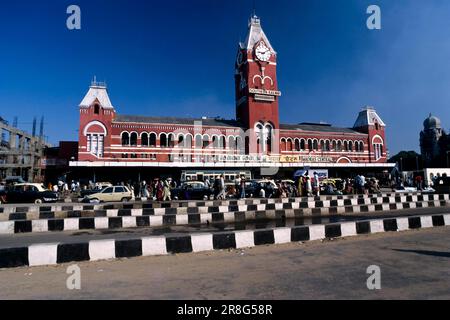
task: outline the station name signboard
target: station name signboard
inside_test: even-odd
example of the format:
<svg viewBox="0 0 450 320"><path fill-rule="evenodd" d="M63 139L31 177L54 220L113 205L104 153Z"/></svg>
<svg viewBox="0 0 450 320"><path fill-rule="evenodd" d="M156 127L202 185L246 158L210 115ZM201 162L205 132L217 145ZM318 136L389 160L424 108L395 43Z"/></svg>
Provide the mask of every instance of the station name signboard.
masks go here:
<svg viewBox="0 0 450 320"><path fill-rule="evenodd" d="M273 90L259 89L253 88L249 88L249 93L261 95L276 96L280 96L283 94L279 91Z"/></svg>
<svg viewBox="0 0 450 320"><path fill-rule="evenodd" d="M330 163L334 162L333 158L329 157L319 156L280 156L280 162L285 163Z"/></svg>
<svg viewBox="0 0 450 320"><path fill-rule="evenodd" d="M216 155L216 160L219 162L267 162L271 163L273 162L277 162L278 157L263 155Z"/></svg>
<svg viewBox="0 0 450 320"><path fill-rule="evenodd" d="M202 157L201 162L220 162L224 163L231 162L256 163L332 163L334 162L332 157L314 156L283 156L285 155L280 156L258 155L257 154L247 155L219 155L206 155ZM179 161L178 156L173 159L175 161Z"/></svg>

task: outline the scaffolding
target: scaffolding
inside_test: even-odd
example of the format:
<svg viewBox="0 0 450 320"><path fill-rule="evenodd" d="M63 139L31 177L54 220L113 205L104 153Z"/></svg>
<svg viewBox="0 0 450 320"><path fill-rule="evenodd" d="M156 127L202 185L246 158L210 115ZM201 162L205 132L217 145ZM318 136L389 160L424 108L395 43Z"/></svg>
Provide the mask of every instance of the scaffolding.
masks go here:
<svg viewBox="0 0 450 320"><path fill-rule="evenodd" d="M32 182L41 182L42 178L42 165L41 160L43 157L45 148L50 147L44 140L42 129L39 137L28 133L10 124L0 116L0 181L4 181L7 177L16 176L21 176L25 181Z"/></svg>

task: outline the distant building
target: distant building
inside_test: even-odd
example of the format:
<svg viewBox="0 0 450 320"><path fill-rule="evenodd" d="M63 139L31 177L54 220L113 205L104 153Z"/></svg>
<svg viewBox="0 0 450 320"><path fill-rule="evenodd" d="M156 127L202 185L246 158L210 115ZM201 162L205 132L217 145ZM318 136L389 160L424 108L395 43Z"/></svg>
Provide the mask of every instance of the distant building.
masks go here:
<svg viewBox="0 0 450 320"><path fill-rule="evenodd" d="M450 136L442 128L440 119L430 114L428 118L423 123L424 128L420 134L420 141L421 153L424 163L425 167L449 167L448 151L450 150L449 146L450 142Z"/></svg>
<svg viewBox="0 0 450 320"><path fill-rule="evenodd" d="M45 142L42 134L38 136L34 134L30 134L20 129L10 125L7 121L0 117L0 131L1 135L0 140L0 181L12 176L16 177L21 176L25 181L32 182L41 182L43 179L40 163L43 156L44 149L50 146L49 144Z"/></svg>
<svg viewBox="0 0 450 320"><path fill-rule="evenodd" d="M78 161L78 141L60 141L58 147L50 147L45 149L43 158L41 160L41 164L42 174L45 178L45 182L50 182L54 183L60 179L66 179L71 172L71 168L69 166L70 161Z"/></svg>

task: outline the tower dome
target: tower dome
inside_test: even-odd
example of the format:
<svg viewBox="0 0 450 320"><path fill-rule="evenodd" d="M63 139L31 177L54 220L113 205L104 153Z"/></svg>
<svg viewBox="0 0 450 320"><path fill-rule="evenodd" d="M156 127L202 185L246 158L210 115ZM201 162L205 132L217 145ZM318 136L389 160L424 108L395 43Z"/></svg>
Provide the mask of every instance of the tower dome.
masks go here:
<svg viewBox="0 0 450 320"><path fill-rule="evenodd" d="M425 120L423 124L425 129L436 129L434 128L440 129L441 127L441 123L440 119L434 116L433 117L431 113L428 118Z"/></svg>

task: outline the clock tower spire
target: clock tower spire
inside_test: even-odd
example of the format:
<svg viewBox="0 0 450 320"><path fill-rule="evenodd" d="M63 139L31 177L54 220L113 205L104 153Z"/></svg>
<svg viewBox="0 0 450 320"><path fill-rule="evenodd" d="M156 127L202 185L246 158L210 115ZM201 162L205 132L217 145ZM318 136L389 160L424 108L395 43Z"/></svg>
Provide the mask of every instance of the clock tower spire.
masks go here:
<svg viewBox="0 0 450 320"><path fill-rule="evenodd" d="M249 28L247 37L244 43L239 43L235 69L236 109L236 118L246 126L246 128L254 131L249 137L249 142L247 147L248 153L278 153L271 147L279 144L271 142L275 141L275 134L279 128L279 113L278 100L282 93L278 90L277 75L277 54L263 30L261 26L261 19L254 14L249 21Z"/></svg>

